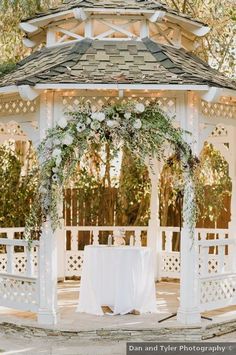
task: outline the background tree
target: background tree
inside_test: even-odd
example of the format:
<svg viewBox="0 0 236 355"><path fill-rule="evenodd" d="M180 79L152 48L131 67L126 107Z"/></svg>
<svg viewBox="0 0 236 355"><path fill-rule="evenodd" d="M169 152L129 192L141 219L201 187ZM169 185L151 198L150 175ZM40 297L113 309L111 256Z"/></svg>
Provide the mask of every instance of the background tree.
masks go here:
<svg viewBox="0 0 236 355"><path fill-rule="evenodd" d="M235 0L166 0L166 3L171 7L179 11L187 14L202 21L210 26L211 30L204 38L198 40L199 47L196 49L195 53L200 56L203 60L207 62L216 69L230 76L235 78L236 68L235 52L236 44L236 13Z"/></svg>
<svg viewBox="0 0 236 355"><path fill-rule="evenodd" d="M31 164L34 160L32 153L32 147L30 146L25 159L22 159L21 153L17 152L14 146L7 146L1 145L0 148L0 227L18 227L25 226L25 220L29 214L31 203L34 198L34 194L36 193L36 187L37 177L34 173ZM30 164L25 164L23 163L30 160Z"/></svg>

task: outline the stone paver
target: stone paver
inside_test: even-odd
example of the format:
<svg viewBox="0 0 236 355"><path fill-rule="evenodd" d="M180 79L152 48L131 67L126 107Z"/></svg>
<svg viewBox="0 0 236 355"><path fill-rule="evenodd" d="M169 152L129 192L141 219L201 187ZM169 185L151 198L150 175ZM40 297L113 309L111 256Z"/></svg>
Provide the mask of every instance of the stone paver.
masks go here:
<svg viewBox="0 0 236 355"><path fill-rule="evenodd" d="M6 355L15 354L38 355L42 354L49 355L126 355L126 341L106 341L82 342L77 340L76 337L71 338L66 336L62 337L45 337L25 338L19 334L11 335L13 334L6 335L0 333L0 353ZM235 332L218 337L216 337L207 341L216 342L236 342L236 332ZM140 339L132 339L132 341L140 341Z"/></svg>

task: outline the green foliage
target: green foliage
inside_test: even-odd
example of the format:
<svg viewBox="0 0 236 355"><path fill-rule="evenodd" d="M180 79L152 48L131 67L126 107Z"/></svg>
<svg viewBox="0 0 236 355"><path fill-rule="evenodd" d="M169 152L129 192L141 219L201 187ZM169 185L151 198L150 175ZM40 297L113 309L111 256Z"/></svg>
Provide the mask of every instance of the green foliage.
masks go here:
<svg viewBox="0 0 236 355"><path fill-rule="evenodd" d="M117 218L116 225L147 225L149 218L150 196L150 183L148 171L145 165L141 162L139 158L126 149L124 149L123 154L123 160L121 173L119 185L118 189L117 212Z"/></svg>
<svg viewBox="0 0 236 355"><path fill-rule="evenodd" d="M206 144L201 154L200 164L198 168L197 181L198 181L197 186L198 205L201 213L201 217L203 220L208 218L212 221L216 222L220 215L223 209L225 208L223 203L225 196L229 196L231 193L231 180L228 174L228 168L229 168L227 163L220 153L209 144Z"/></svg>
<svg viewBox="0 0 236 355"><path fill-rule="evenodd" d="M0 64L0 77L10 72L14 69L15 69L16 65L17 64L13 63L9 62L10 63L6 63Z"/></svg>
<svg viewBox="0 0 236 355"><path fill-rule="evenodd" d="M22 168L20 158L9 148L2 145L0 148L0 227L16 227L25 226L26 220L30 213L30 207L35 194L36 182L37 178L32 172L22 177Z"/></svg>

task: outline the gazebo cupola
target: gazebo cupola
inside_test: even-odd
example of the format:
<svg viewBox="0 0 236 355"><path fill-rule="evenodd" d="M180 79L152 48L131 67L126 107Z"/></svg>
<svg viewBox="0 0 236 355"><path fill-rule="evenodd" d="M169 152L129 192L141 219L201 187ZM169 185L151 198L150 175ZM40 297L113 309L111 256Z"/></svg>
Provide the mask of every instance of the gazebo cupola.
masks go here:
<svg viewBox="0 0 236 355"><path fill-rule="evenodd" d="M147 37L159 43L181 47L191 51L194 47L196 37L205 35L209 30L206 25L187 16L179 13L156 1L144 1L128 0L118 1L114 0L110 1L65 1L63 5L46 13L42 13L33 18L21 23L21 28L26 34L24 40L24 44L29 47L33 48L45 42L47 47L58 45L74 41L79 41L88 38L99 40L107 40L111 39L122 40L140 40Z"/></svg>

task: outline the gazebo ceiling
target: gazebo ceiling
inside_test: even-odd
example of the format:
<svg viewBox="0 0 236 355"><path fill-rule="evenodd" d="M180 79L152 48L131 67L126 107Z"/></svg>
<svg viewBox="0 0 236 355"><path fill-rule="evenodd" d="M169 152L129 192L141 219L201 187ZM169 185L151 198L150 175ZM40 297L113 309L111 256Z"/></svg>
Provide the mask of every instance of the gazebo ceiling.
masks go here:
<svg viewBox="0 0 236 355"><path fill-rule="evenodd" d="M87 39L74 43L48 48L44 48L34 53L17 64L17 68L0 79L0 87L15 85L27 85L34 86L38 84L58 84L58 89L61 84L78 84L82 83L89 84L135 84L192 85L199 86L206 85L210 87L226 88L236 90L236 84L222 74L213 69L207 64L195 56L182 49L175 48L170 46L158 44L147 38L141 41L133 40L122 41L108 40L95 40Z"/></svg>

